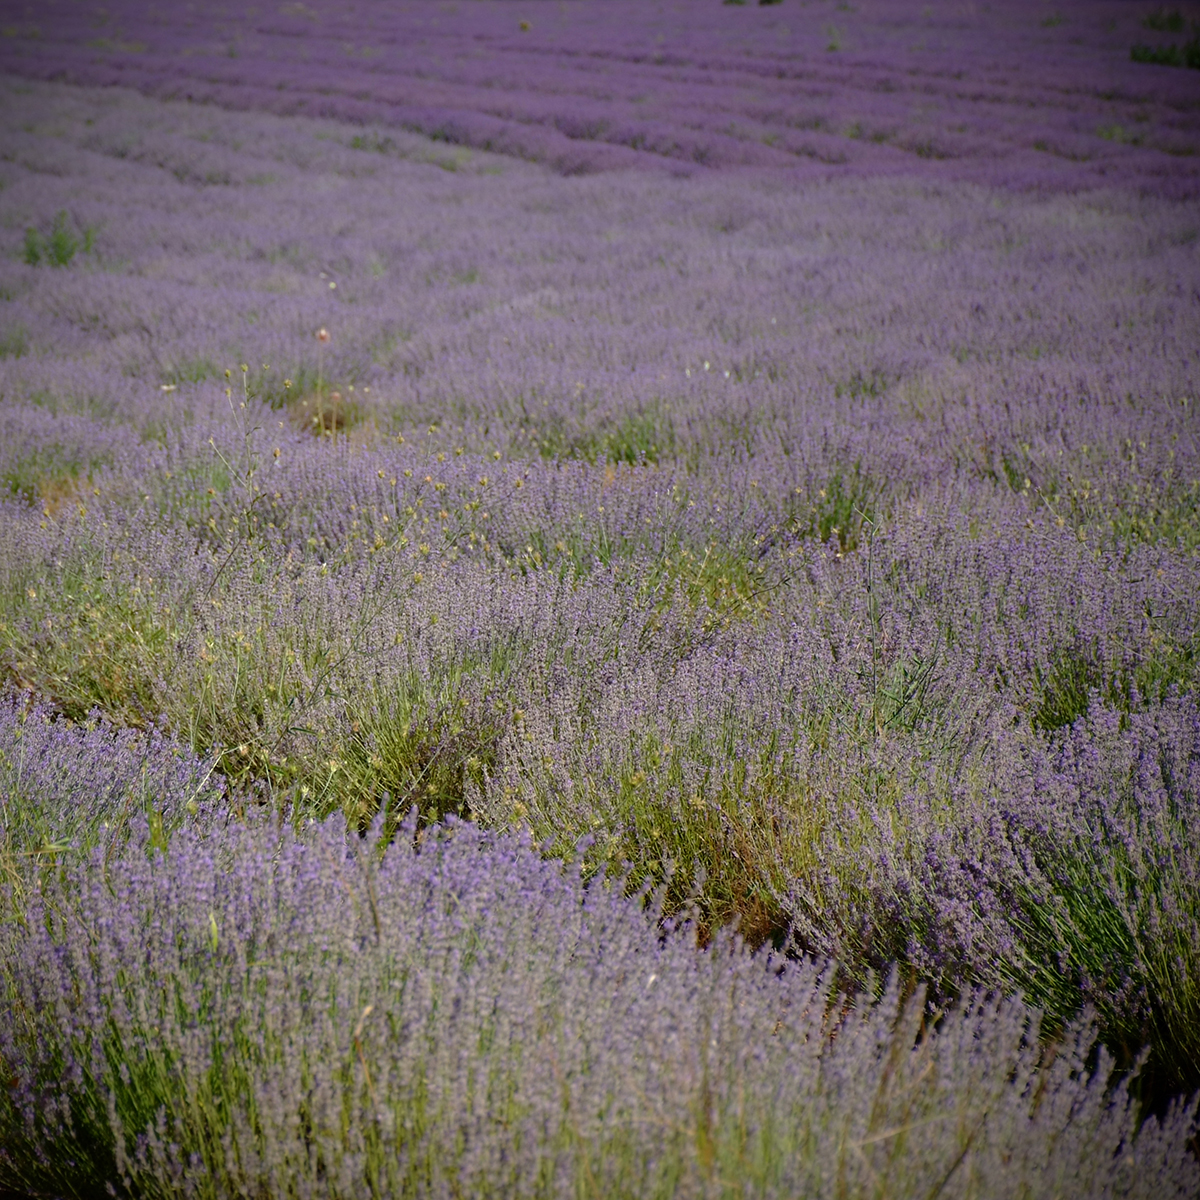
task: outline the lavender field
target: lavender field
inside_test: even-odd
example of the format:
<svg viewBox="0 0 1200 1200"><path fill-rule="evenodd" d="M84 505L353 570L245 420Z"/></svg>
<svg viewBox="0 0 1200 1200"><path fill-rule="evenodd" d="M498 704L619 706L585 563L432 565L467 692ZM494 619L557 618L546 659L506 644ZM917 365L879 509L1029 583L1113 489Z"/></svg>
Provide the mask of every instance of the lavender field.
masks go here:
<svg viewBox="0 0 1200 1200"><path fill-rule="evenodd" d="M602 0L210 6L0 2L0 1136L0 1190L68 1197L1165 1197L1200 1193L1200 138L1200 11L1123 2L633 4Z"/></svg>

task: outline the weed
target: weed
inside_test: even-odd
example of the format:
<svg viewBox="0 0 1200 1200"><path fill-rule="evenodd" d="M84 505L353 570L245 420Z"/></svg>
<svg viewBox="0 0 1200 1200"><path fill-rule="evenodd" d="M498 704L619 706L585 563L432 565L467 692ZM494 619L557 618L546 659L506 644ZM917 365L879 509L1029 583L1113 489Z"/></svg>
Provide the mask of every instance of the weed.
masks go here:
<svg viewBox="0 0 1200 1200"><path fill-rule="evenodd" d="M66 211L62 209L53 219L49 233L43 233L33 226L26 229L24 243L24 259L29 266L47 265L55 267L67 267L79 252L89 253L94 249L96 228L88 225L81 233Z"/></svg>
<svg viewBox="0 0 1200 1200"><path fill-rule="evenodd" d="M0 489L20 498L30 505L42 504L56 509L64 499L72 497L83 484L90 484L93 471L107 463L104 455L81 458L59 445L50 443L8 464L0 473Z"/></svg>
<svg viewBox="0 0 1200 1200"><path fill-rule="evenodd" d="M834 383L834 393L838 398L845 396L855 399L873 399L882 396L893 381L893 377L877 368L865 373L861 370L856 370L847 380Z"/></svg>
<svg viewBox="0 0 1200 1200"><path fill-rule="evenodd" d="M1184 28L1184 18L1178 9L1168 10L1161 7L1144 17L1142 23L1145 28L1162 32L1181 32Z"/></svg>
<svg viewBox="0 0 1200 1200"><path fill-rule="evenodd" d="M1174 44L1167 46L1152 46L1144 44L1138 44L1131 47L1130 56L1132 61L1142 63L1194 69L1200 69L1200 33L1181 46Z"/></svg>
<svg viewBox="0 0 1200 1200"><path fill-rule="evenodd" d="M551 460L574 459L594 464L604 461L615 466L655 464L674 455L677 443L670 417L651 408L637 413L626 414L616 421L604 420L593 427L573 428L566 417L559 415L524 415L521 424L531 446L542 458Z"/></svg>
<svg viewBox="0 0 1200 1200"><path fill-rule="evenodd" d="M7 358L18 358L28 353L30 348L28 332L23 324L15 324L5 329L0 335L0 359Z"/></svg>
<svg viewBox="0 0 1200 1200"><path fill-rule="evenodd" d="M396 143L392 138L375 132L366 134L354 135L349 142L352 149L368 151L381 154L392 153L396 148Z"/></svg>
<svg viewBox="0 0 1200 1200"><path fill-rule="evenodd" d="M170 385L201 383L220 376L222 369L207 356L198 356L184 359L168 367L163 373L163 383Z"/></svg>
<svg viewBox="0 0 1200 1200"><path fill-rule="evenodd" d="M300 431L310 433L315 437L335 440L363 422L365 415L363 407L355 400L345 396L337 390L327 392L317 391L297 396L287 404L287 413L293 425Z"/></svg>
<svg viewBox="0 0 1200 1200"><path fill-rule="evenodd" d="M846 468L835 470L814 495L797 490L787 503L788 528L796 537L816 539L825 545L835 538L842 553L852 551L859 546L865 522L870 523L878 519L878 504L883 490L856 463Z"/></svg>

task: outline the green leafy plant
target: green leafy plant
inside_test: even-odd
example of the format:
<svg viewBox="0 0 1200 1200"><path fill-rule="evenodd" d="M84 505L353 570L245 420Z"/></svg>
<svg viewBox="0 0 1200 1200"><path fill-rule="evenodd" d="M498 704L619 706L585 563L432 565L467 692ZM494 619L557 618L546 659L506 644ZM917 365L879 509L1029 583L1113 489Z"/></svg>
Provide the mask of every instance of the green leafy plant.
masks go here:
<svg viewBox="0 0 1200 1200"><path fill-rule="evenodd" d="M1200 69L1200 34L1196 34L1181 47L1173 43L1168 46L1151 46L1144 44L1138 44L1131 47L1130 56L1132 61L1149 64Z"/></svg>
<svg viewBox="0 0 1200 1200"><path fill-rule="evenodd" d="M1142 22L1144 27L1152 30L1170 32L1181 32L1184 27L1184 20L1178 9L1168 10L1161 7L1154 12L1146 16Z"/></svg>
<svg viewBox="0 0 1200 1200"><path fill-rule="evenodd" d="M91 225L79 231L66 210L61 210L55 215L48 235L31 226L26 229L24 244L24 260L30 266L47 265L57 267L69 266L79 252L89 253L94 249L96 230Z"/></svg>
<svg viewBox="0 0 1200 1200"><path fill-rule="evenodd" d="M0 358L11 357L15 358L20 357L27 353L29 348L28 332L24 325L16 324L0 332Z"/></svg>

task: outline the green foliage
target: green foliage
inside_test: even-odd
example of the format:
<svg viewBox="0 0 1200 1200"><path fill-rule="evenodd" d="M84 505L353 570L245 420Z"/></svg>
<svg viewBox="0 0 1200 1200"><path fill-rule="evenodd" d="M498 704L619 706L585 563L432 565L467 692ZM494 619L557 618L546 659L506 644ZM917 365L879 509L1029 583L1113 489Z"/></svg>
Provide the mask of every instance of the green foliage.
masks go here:
<svg viewBox="0 0 1200 1200"><path fill-rule="evenodd" d="M115 582L98 560L84 553L63 562L50 580L30 572L10 572L10 587L0 594L0 658L10 675L27 682L66 716L82 722L95 709L121 724L142 728L163 710L154 675L162 673L165 658L171 656L180 616L159 600L155 581L149 576Z"/></svg>
<svg viewBox="0 0 1200 1200"><path fill-rule="evenodd" d="M396 144L392 138L373 132L368 134L356 135L351 138L350 145L352 149L369 151L382 154L388 153L395 150Z"/></svg>
<svg viewBox="0 0 1200 1200"><path fill-rule="evenodd" d="M1095 651L1081 640L1063 647L1047 666L1036 671L1036 698L1030 714L1035 727L1050 732L1070 726L1086 715L1097 698L1114 710L1127 714L1146 701L1164 699L1173 691L1197 687L1200 662L1200 635L1198 631L1189 641L1177 643L1152 633L1145 646L1140 647L1133 665L1103 663Z"/></svg>
<svg viewBox="0 0 1200 1200"><path fill-rule="evenodd" d="M80 232L66 210L60 210L53 219L49 233L44 233L31 226L25 231L24 248L24 260L29 266L47 265L55 267L67 267L79 252L90 253L94 248L96 229L90 225Z"/></svg>
<svg viewBox="0 0 1200 1200"><path fill-rule="evenodd" d="M288 410L294 424L297 428L314 436L334 439L367 422L368 412L354 397L337 390L320 389L315 392L299 398L288 406Z"/></svg>
<svg viewBox="0 0 1200 1200"><path fill-rule="evenodd" d="M661 420L653 413L629 414L612 429L603 431L598 440L598 456L615 463L620 462L632 464L643 462L657 463L660 457L668 456L673 451L674 435L669 419Z"/></svg>
<svg viewBox="0 0 1200 1200"><path fill-rule="evenodd" d="M1120 124L1114 123L1098 126L1096 133L1103 139L1129 145L1140 145L1143 139L1141 135L1132 133Z"/></svg>
<svg viewBox="0 0 1200 1200"><path fill-rule="evenodd" d="M1032 717L1035 725L1042 730L1050 731L1071 725L1088 711L1091 695L1101 690L1106 681L1103 666L1084 650L1073 648L1061 652L1039 676L1039 695Z"/></svg>
<svg viewBox="0 0 1200 1200"><path fill-rule="evenodd" d="M826 544L835 537L843 553L858 548L864 532L864 526L876 522L883 489L856 464L832 472L824 486L817 489L816 494L797 492L789 499L786 507L789 530L796 536L814 539Z"/></svg>
<svg viewBox="0 0 1200 1200"><path fill-rule="evenodd" d="M1168 10L1162 7L1144 17L1142 23L1145 28L1157 31L1178 33L1184 29L1184 18L1178 9Z"/></svg>
<svg viewBox="0 0 1200 1200"><path fill-rule="evenodd" d="M1105 1041L1125 1069L1134 1066L1146 1045L1153 1050L1140 1084L1144 1095L1177 1093L1195 1088L1200 1057L1200 968L1192 935L1200 920L1194 877L1177 860L1179 840L1189 838L1186 814L1172 805L1157 813L1135 801L1135 784L1157 774L1166 782L1179 766L1160 751L1149 750L1131 761L1128 774L1113 780L1109 814L1099 819L1092 836L1066 842L1032 836L1017 849L1032 865L1008 901L1020 918L1022 945L996 963L1009 983L1061 1025L1071 1019L1084 1002L1094 1007L1105 1030ZM1140 991L1154 999L1140 1020L1125 1007L1125 998ZM1109 821L1126 822L1139 833L1123 837L1107 827ZM1181 797L1186 804L1196 802L1195 792ZM1146 855L1146 847L1161 847L1163 852Z"/></svg>
<svg viewBox="0 0 1200 1200"><path fill-rule="evenodd" d="M28 332L23 324L15 324L5 329L0 335L0 359L7 358L18 358L28 353L29 347Z"/></svg>
<svg viewBox="0 0 1200 1200"><path fill-rule="evenodd" d="M170 366L163 374L163 381L170 385L178 385L182 383L200 383L220 376L221 368L209 358L204 355L188 359L184 359Z"/></svg>
<svg viewBox="0 0 1200 1200"><path fill-rule="evenodd" d="M1181 46L1174 44L1167 46L1152 46L1145 44L1138 44L1131 47L1130 56L1134 62L1194 69L1200 69L1200 33Z"/></svg>
<svg viewBox="0 0 1200 1200"><path fill-rule="evenodd" d="M703 939L733 921L750 945L784 941L787 926L777 899L795 876L809 867L822 813L805 804L804 788L797 786L798 747L785 743L787 735L776 730L766 739L756 761L730 765L725 758L726 738L678 727L668 736L651 729L636 735L621 757L593 758L584 750L564 762L518 729L505 751L519 766L500 796L489 797L487 819L530 828L550 853L571 858L582 835L592 835L583 856L587 873L624 877L631 891L643 886L661 888L665 914L692 913ZM575 796L569 814L563 809L559 779L564 772L575 780ZM811 815L811 821L782 819L782 813ZM580 824L581 814L590 813L590 824Z"/></svg>
<svg viewBox="0 0 1200 1200"><path fill-rule="evenodd" d="M0 472L0 492L20 497L31 505L41 503L55 509L64 501L72 497L80 486L90 484L93 470L108 464L105 455L93 455L81 458L56 443L47 443L21 458L10 461Z"/></svg>
<svg viewBox="0 0 1200 1200"><path fill-rule="evenodd" d="M847 396L854 399L874 399L884 394L892 380L886 373L878 370L871 370L865 373L861 370L855 370L848 379L834 383L834 392L837 397Z"/></svg>
<svg viewBox="0 0 1200 1200"><path fill-rule="evenodd" d="M336 748L339 773L332 770L314 806L318 813L341 809L351 827L365 830L383 806L387 805L389 830L415 808L422 824L435 824L448 816L471 817L468 788L480 785L486 772L495 766L497 745L507 718L502 710L484 711L469 703L462 664L453 664L439 679L427 680L415 674L386 690L368 690L354 701L349 737Z"/></svg>
<svg viewBox="0 0 1200 1200"><path fill-rule="evenodd" d="M656 464L673 456L676 449L676 437L670 417L653 409L626 414L616 421L606 420L591 428L572 425L561 415L528 417L522 423L531 446L546 460L579 460L594 464L602 461L612 464L638 465L647 463Z"/></svg>
<svg viewBox="0 0 1200 1200"><path fill-rule="evenodd" d="M1169 467L1154 476L1114 481L1104 477L1102 462L1094 468L1066 473L1039 490L1040 497L1056 518L1089 534L1097 534L1114 544L1165 544L1189 551L1200 546L1200 480L1189 478L1175 467Z"/></svg>
<svg viewBox="0 0 1200 1200"><path fill-rule="evenodd" d="M896 659L884 668L878 681L873 684L873 713L876 726L881 729L912 731L924 720L928 713L939 660L940 643L936 641L926 654L917 653Z"/></svg>

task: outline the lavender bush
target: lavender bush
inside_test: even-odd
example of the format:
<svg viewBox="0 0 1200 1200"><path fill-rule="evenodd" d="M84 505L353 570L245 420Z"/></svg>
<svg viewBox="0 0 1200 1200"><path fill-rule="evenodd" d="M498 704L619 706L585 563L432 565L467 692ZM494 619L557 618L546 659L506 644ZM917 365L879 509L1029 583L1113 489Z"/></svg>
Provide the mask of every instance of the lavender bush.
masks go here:
<svg viewBox="0 0 1200 1200"><path fill-rule="evenodd" d="M0 710L0 863L13 896L20 898L26 876L20 860L36 859L53 863L59 856L85 854L102 845L109 854L122 846L132 823L144 822L162 845L182 823L211 812L220 800L223 778L155 726L146 732L111 728L100 716L79 726L57 719L47 708L7 697Z"/></svg>
<svg viewBox="0 0 1200 1200"><path fill-rule="evenodd" d="M1019 1004L978 998L932 1020L891 986L880 1002L843 1010L821 969L748 955L724 938L698 954L682 931L658 933L633 902L598 881L588 889L521 843L452 824L414 844L412 822L385 852L326 825L302 838L244 829L220 839L180 833L165 854L137 841L108 864L100 854L43 887L28 907L28 925L5 928L3 1050L12 1078L2 1103L0 1169L7 1182L80 1194L110 1179L137 1195L566 1195L917 1195L1191 1195L1200 1175L1181 1147L1190 1114L1180 1109L1139 1131L1123 1088L1106 1095L1100 1082L1107 1064L1086 1068L1087 1029L1070 1029L1053 1062L1038 1066L1035 1018Z"/></svg>
<svg viewBox="0 0 1200 1200"><path fill-rule="evenodd" d="M1130 58L1130 47L1178 35L1170 12L1114 5L852 10L788 4L704 7L685 26L645 5L289 7L262 15L114 7L0 20L0 507L0 860L4 882L4 1183L36 1190L233 1193L996 1194L1195 1189L1184 1150L1200 1076L1197 869L1200 280L1191 73Z"/></svg>

